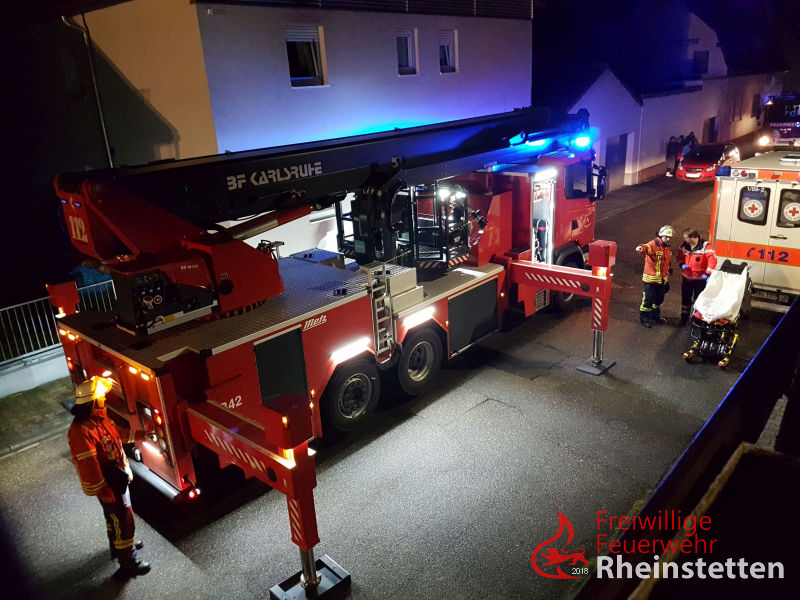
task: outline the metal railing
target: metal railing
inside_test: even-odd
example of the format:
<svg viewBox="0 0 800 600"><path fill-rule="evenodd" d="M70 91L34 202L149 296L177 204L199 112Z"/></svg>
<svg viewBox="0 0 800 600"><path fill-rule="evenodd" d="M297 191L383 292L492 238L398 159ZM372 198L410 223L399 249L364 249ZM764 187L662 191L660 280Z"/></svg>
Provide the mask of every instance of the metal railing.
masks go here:
<svg viewBox="0 0 800 600"><path fill-rule="evenodd" d="M0 365L16 360L23 359L58 346L60 343L58 337L55 310L51 305L48 296L0 309ZM116 296L113 281L109 280L79 288L80 302L78 306L79 310L93 310L106 311L112 309L116 301Z"/></svg>

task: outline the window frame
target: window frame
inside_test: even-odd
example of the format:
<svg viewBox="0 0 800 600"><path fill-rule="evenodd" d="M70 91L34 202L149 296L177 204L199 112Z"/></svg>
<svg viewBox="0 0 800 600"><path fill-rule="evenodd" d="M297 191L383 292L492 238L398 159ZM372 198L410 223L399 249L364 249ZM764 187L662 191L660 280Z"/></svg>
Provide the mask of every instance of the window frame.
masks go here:
<svg viewBox="0 0 800 600"><path fill-rule="evenodd" d="M750 225L763 226L767 224L771 194L771 188L764 186L754 186L746 185L741 188L739 192L737 215L737 220L742 223ZM757 187L764 191L765 195L762 201L763 210L762 214L757 220L743 216L744 205L746 201L745 198L745 193L752 190L747 188Z"/></svg>
<svg viewBox="0 0 800 600"><path fill-rule="evenodd" d="M787 194L798 194L798 190L794 189L782 189L778 197L778 210L776 216L776 226L781 228L792 229L800 227L800 221L796 222L792 222L784 218L784 214L787 204L796 203L800 202L800 198L787 198Z"/></svg>
<svg viewBox="0 0 800 600"><path fill-rule="evenodd" d="M459 73L459 51L458 53L459 38L457 29L439 29L438 53L439 57L439 70L440 74ZM446 57L446 61L443 65L442 47L450 49Z"/></svg>
<svg viewBox="0 0 800 600"><path fill-rule="evenodd" d="M284 37L289 75L291 88L319 87L328 85L323 27L319 25L290 25L284 27ZM296 69L297 65L293 59L292 44L296 45L295 48L299 49L301 45L309 45L311 64L299 65L309 68L310 75L297 73Z"/></svg>
<svg viewBox="0 0 800 600"><path fill-rule="evenodd" d="M399 76L415 75L419 74L418 47L418 28L402 29L396 31L395 36L395 40L397 64L397 71ZM406 42L408 66L402 67L401 62L400 49L398 45L399 40L404 38Z"/></svg>

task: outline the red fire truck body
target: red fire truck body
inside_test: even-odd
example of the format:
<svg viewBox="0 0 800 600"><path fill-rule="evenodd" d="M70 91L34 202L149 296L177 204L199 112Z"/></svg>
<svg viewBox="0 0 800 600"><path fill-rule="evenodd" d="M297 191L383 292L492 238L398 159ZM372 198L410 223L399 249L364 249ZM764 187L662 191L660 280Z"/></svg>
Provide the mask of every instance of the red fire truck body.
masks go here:
<svg viewBox="0 0 800 600"><path fill-rule="evenodd" d="M133 452L138 473L164 491L191 497L198 492L193 454L200 445L217 454L221 467L232 463L287 495L294 543L307 551L318 542L312 495L315 479L310 441L330 428L346 431L361 425L378 402L382 373L395 376L406 393L418 393L435 377L441 363L498 328L507 309L520 306L528 316L551 303L551 293L567 304L575 294L593 297L592 329L605 331L615 245L608 242L593 242L596 199L602 196L603 173L592 162L592 151L568 146L583 127L511 144L508 136L486 152L462 151L447 164L438 159L401 170L402 185L391 185L396 169L378 185L361 185L347 214L336 204L342 253L314 249L278 259L269 245L260 252L238 240L184 224L169 233L169 210L142 213L160 219L157 240L142 242L148 227L135 212L146 204L139 189L126 208L115 207L112 192L121 183L102 174L79 174L75 183L59 177L56 185L76 246L113 264L115 282L126 318L114 312L75 311L75 287L50 286L53 302L63 314L58 327L74 383L94 375L110 377L120 384L106 401L115 418L151 436ZM185 305L157 313L170 301ZM552 139L540 151L540 138ZM122 244L128 256L116 254Z"/></svg>

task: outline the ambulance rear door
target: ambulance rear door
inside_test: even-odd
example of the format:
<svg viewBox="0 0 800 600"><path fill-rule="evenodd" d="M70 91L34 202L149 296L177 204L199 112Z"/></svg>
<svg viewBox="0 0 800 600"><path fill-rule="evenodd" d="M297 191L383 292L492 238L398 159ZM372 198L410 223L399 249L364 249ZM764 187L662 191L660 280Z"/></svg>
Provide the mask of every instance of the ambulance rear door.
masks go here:
<svg viewBox="0 0 800 600"><path fill-rule="evenodd" d="M733 192L731 210L727 213L731 216L728 242L717 241L717 253L722 257L727 257L736 262L746 261L750 267L750 277L756 287L765 285L765 266L769 259L770 241L770 224L774 219L777 185L775 181L736 179Z"/></svg>
<svg viewBox="0 0 800 600"><path fill-rule="evenodd" d="M800 294L800 183L783 180L777 183L774 204L769 217L769 249L764 252L763 258L765 267L764 280L767 286Z"/></svg>

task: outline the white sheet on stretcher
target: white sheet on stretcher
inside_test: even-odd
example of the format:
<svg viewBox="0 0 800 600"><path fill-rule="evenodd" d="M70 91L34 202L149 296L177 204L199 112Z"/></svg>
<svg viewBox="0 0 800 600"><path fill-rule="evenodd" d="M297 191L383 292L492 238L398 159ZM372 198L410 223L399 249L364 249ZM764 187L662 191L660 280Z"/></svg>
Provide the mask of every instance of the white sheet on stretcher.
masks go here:
<svg viewBox="0 0 800 600"><path fill-rule="evenodd" d="M695 302L695 310L700 312L704 321L711 322L722 319L729 320L734 320L738 317L746 288L747 282L747 268L740 274L730 273L717 270L712 271L705 288L699 295Z"/></svg>

